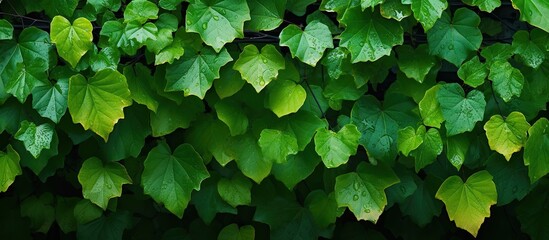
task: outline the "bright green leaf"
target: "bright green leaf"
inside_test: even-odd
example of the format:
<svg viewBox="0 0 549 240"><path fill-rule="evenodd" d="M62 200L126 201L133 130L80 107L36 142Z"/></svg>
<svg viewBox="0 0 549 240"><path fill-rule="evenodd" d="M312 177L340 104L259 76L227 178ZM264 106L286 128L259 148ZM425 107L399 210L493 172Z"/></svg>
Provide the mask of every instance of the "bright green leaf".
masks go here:
<svg viewBox="0 0 549 240"><path fill-rule="evenodd" d="M391 168L385 167L381 165L376 166L363 163L360 163L355 172L344 174L337 177L335 185L335 195L338 207L348 207L358 220L366 220L376 223L384 208L387 204L385 189L399 182L400 181Z"/></svg>
<svg viewBox="0 0 549 240"><path fill-rule="evenodd" d="M436 194L436 198L443 201L446 207L450 220L455 221L457 227L464 229L476 237L479 229L485 218L490 216L490 206L497 202L497 195L496 187L489 172L485 170L474 173L469 177L465 184L459 176L452 176L446 179L439 189Z"/></svg>
<svg viewBox="0 0 549 240"><path fill-rule="evenodd" d="M440 105L436 97L441 85L437 84L426 91L424 96L419 103L419 109L425 126L440 128L441 124L444 120L440 106Z"/></svg>
<svg viewBox="0 0 549 240"><path fill-rule="evenodd" d="M549 132L545 131L549 128L549 121L545 118L541 118L536 121L528 131L529 136L524 146L524 163L528 168L528 174L530 178L531 183L534 183L549 172Z"/></svg>
<svg viewBox="0 0 549 240"><path fill-rule="evenodd" d="M244 175L250 178L259 184L264 179L270 174L273 163L269 161L262 156L262 152L260 147L257 142L256 138L250 134L245 134L234 137L230 141L227 147L227 154L234 158L239 168Z"/></svg>
<svg viewBox="0 0 549 240"><path fill-rule="evenodd" d="M438 130L435 128L431 128L427 130L423 137L423 143L416 149L411 152L410 151L410 155L415 158L415 168L416 172L433 163L442 152L443 148L442 140Z"/></svg>
<svg viewBox="0 0 549 240"><path fill-rule="evenodd" d="M72 25L67 19L61 16L55 16L51 23L51 39L52 43L56 44L57 51L59 55L68 62L69 62L74 69L81 58L87 51L92 49L93 43L92 44L93 37L92 33L93 27L90 21L84 18L75 19Z"/></svg>
<svg viewBox="0 0 549 240"><path fill-rule="evenodd" d="M280 32L280 46L285 46L289 47L292 57L297 57L303 62L314 67L322 57L326 49L334 47L330 29L324 24L318 21L314 21L306 25L304 30L293 24L289 25Z"/></svg>
<svg viewBox="0 0 549 240"><path fill-rule="evenodd" d="M485 63L481 63L478 56L476 56L464 63L459 69L457 73L460 79L464 81L464 83L472 87L477 87L483 84L490 70L487 68Z"/></svg>
<svg viewBox="0 0 549 240"><path fill-rule="evenodd" d="M106 8L112 10L112 11L116 11L120 8L121 4L121 1L119 0L87 0L88 3L92 5L95 9L97 11L101 11Z"/></svg>
<svg viewBox="0 0 549 240"><path fill-rule="evenodd" d="M5 19L1 19L0 22L0 40L9 40L13 38L13 33L14 29L12 25L6 20Z"/></svg>
<svg viewBox="0 0 549 240"><path fill-rule="evenodd" d="M224 178L220 179L217 185L217 190L222 199L234 208L240 205L251 205L251 194L252 182L247 178L240 174L236 174L230 179Z"/></svg>
<svg viewBox="0 0 549 240"><path fill-rule="evenodd" d="M490 69L490 73L488 78L493 81L494 89L497 94L506 102L508 102L514 97L512 96L519 97L521 95L524 83L524 77L520 71L512 66L509 62L505 61L496 61L491 65Z"/></svg>
<svg viewBox="0 0 549 240"><path fill-rule="evenodd" d="M427 37L429 45L430 53L439 56L444 59L457 66L460 66L463 61L467 59L468 55L472 52L478 50L482 42L482 34L478 27L480 23L480 19L478 15L469 9L461 8L454 12L454 15L452 21L448 14L444 12L441 17L427 33Z"/></svg>
<svg viewBox="0 0 549 240"><path fill-rule="evenodd" d="M219 72L220 68L232 60L226 49L221 50L219 53L215 53L210 47L204 47L200 52L186 51L182 59L176 61L168 66L166 70L166 77L167 83L165 91L183 91L184 96L194 95L202 99L204 98L206 93L212 86L214 79L220 78Z"/></svg>
<svg viewBox="0 0 549 240"><path fill-rule="evenodd" d="M145 0L132 0L126 7L124 11L124 21L127 22L136 21L140 23L140 24L144 24L147 20L152 19L157 19L159 10L155 3Z"/></svg>
<svg viewBox="0 0 549 240"><path fill-rule="evenodd" d="M144 168L142 176L142 184L145 194L149 195L157 202L161 203L171 212L178 217L181 218L186 207L191 197L192 190L200 190L200 183L205 179L209 177L208 173L201 157L190 144L183 144L179 146L172 152L169 146L164 142L160 142L157 146L150 151L144 163Z"/></svg>
<svg viewBox="0 0 549 240"><path fill-rule="evenodd" d="M274 46L270 44L266 45L259 51L255 45L251 44L246 46L240 54L238 60L233 64L233 69L239 71L243 79L252 85L257 92L259 92L278 76L280 70L285 68L285 61L283 57Z"/></svg>
<svg viewBox="0 0 549 240"><path fill-rule="evenodd" d="M280 79L275 81L271 83L267 89L267 97L265 101L265 107L272 110L279 118L286 115L297 112L303 105L307 97L307 94L305 90L301 85L297 84L293 81L289 80L284 80Z"/></svg>
<svg viewBox="0 0 549 240"><path fill-rule="evenodd" d="M69 82L68 103L68 107L74 123L79 123L83 126L85 130L90 129L102 137L106 142L116 123L119 119L124 118L123 108L130 106L132 102L125 76L118 72L110 69L105 69L98 72L92 77L88 79L81 75L76 75L70 78Z"/></svg>
<svg viewBox="0 0 549 240"><path fill-rule="evenodd" d="M117 68L120 61L121 55L118 49L113 47L105 47L98 52L98 54L95 50L90 57L90 66L93 71L96 72L100 71L102 69L106 68L110 68L114 70Z"/></svg>
<svg viewBox="0 0 549 240"><path fill-rule="evenodd" d="M483 121L486 104L484 96L479 90L473 90L466 95L465 95L464 91L460 85L456 83L452 83L450 84L446 84L441 86L436 95L443 116L446 122L445 124L447 131L447 135L451 136L466 132L472 131L477 121Z"/></svg>
<svg viewBox="0 0 549 240"><path fill-rule="evenodd" d="M533 68L538 68L543 62L546 58L545 51L539 46L531 40L530 33L527 31L522 30L516 32L513 37L512 48L513 46L514 51L526 65Z"/></svg>
<svg viewBox="0 0 549 240"><path fill-rule="evenodd" d="M371 61L375 61L384 56L391 55L392 47L403 43L403 30L399 23L393 20L385 19L376 11L366 11L362 12L360 8L350 8L340 22L346 26L345 30L341 35L341 39L340 46L345 47L350 51L352 63Z"/></svg>
<svg viewBox="0 0 549 240"><path fill-rule="evenodd" d="M532 25L542 29L549 33L549 19L545 17L549 10L549 2L542 0L512 0L512 4L514 8L520 11L520 20L528 22Z"/></svg>
<svg viewBox="0 0 549 240"><path fill-rule="evenodd" d="M500 0L464 0L463 2L470 5L474 6L478 6L478 7L481 11L490 12L491 12L502 4Z"/></svg>
<svg viewBox="0 0 549 240"><path fill-rule="evenodd" d="M493 115L488 122L487 121L484 127L490 148L505 156L506 160L509 161L513 153L520 151L520 150L526 141L527 132L531 125L526 120L524 115L519 112L513 112L504 119L501 115Z"/></svg>
<svg viewBox="0 0 549 240"><path fill-rule="evenodd" d="M88 199L95 204L105 210L107 206L110 198L121 197L123 184L129 184L133 183L124 166L119 163L111 162L106 163L96 157L92 157L84 161L78 175L78 180L82 187L82 191L84 198Z"/></svg>
<svg viewBox="0 0 549 240"><path fill-rule="evenodd" d="M14 181L17 176L23 174L19 163L20 159L19 154L13 149L11 145L8 145L5 152L0 151L0 169L3 169L0 174L0 192L6 192L7 190Z"/></svg>
<svg viewBox="0 0 549 240"><path fill-rule="evenodd" d="M486 60L486 64L490 65L494 62L499 61L506 61L512 57L514 53L514 48L513 50L512 45L503 43L497 43L490 45L482 49L481 54L481 56L485 58Z"/></svg>
<svg viewBox="0 0 549 240"><path fill-rule="evenodd" d="M447 0L412 0L411 8L414 14L414 16L422 25L425 32L426 32L432 28L441 16L443 12L448 6Z"/></svg>
<svg viewBox="0 0 549 240"><path fill-rule="evenodd" d="M355 155L356 153L361 135L356 126L351 124L348 124L344 126L336 133L330 130L322 128L318 129L314 139L315 149L318 155L321 156L322 160L327 168L335 168L348 162L350 156Z"/></svg>
<svg viewBox="0 0 549 240"><path fill-rule="evenodd" d="M410 152L416 149L423 143L424 139L425 131L426 131L425 127L420 126L416 131L412 126L408 126L405 128L398 130L397 145L399 152L401 152L406 156L408 156Z"/></svg>
<svg viewBox="0 0 549 240"><path fill-rule="evenodd" d="M247 2L250 9L251 20L245 23L245 28L254 31L268 31L276 29L283 21L286 4L286 0L248 0Z"/></svg>
<svg viewBox="0 0 549 240"><path fill-rule="evenodd" d="M240 38L244 37L243 30L244 22L250 20L250 11L245 0L191 0L186 12L186 31L199 33L204 42L215 49L216 52L219 52L225 44L231 42L236 38Z"/></svg>
<svg viewBox="0 0 549 240"><path fill-rule="evenodd" d="M296 154L298 150L297 140L294 135L288 133L283 131L272 129L262 129L258 142L258 143L262 151L263 156L269 161L277 163L285 163L287 156Z"/></svg>
<svg viewBox="0 0 549 240"><path fill-rule="evenodd" d="M147 42L148 41L153 41L158 40L156 36L158 32L158 28L154 24L149 22L143 25L136 21L128 22L124 30L125 31L125 35L128 39L129 41L134 40L139 44L143 44Z"/></svg>
<svg viewBox="0 0 549 240"><path fill-rule="evenodd" d="M453 166L459 171L464 163L465 163L470 146L471 142L470 136L464 134L460 134L454 136L446 137L446 155L448 160L451 164Z"/></svg>
<svg viewBox="0 0 549 240"><path fill-rule="evenodd" d="M26 149L31 153L34 158L38 158L43 149L49 149L51 144L54 133L54 127L47 123L36 126L33 122L23 121L21 124L20 128L17 132L14 137L24 143Z"/></svg>

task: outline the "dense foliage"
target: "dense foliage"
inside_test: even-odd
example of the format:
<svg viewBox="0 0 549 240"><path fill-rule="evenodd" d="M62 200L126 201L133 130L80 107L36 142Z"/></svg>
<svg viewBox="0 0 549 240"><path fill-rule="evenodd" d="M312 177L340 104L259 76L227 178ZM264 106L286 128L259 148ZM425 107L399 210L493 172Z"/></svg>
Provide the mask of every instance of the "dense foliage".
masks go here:
<svg viewBox="0 0 549 240"><path fill-rule="evenodd" d="M488 239L549 239L549 122L546 110L549 94L549 2L545 0L116 0L0 0L0 231L0 239L50 238L55 239L223 239L465 239L473 237Z"/></svg>

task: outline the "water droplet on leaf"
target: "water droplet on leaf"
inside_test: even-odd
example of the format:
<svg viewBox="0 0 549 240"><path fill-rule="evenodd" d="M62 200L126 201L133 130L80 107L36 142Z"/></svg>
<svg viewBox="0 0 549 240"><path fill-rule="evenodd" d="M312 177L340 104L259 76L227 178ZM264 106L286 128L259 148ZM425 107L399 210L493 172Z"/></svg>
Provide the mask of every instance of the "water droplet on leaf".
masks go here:
<svg viewBox="0 0 549 240"><path fill-rule="evenodd" d="M364 190L361 194L362 196L366 196L367 194L366 190L365 192Z"/></svg>
<svg viewBox="0 0 549 240"><path fill-rule="evenodd" d="M202 27L204 30L207 29L207 25L205 22L202 26Z"/></svg>
<svg viewBox="0 0 549 240"><path fill-rule="evenodd" d="M399 186L401 187L399 188L402 193L406 193L407 191L407 190L406 186L402 185L403 186Z"/></svg>
<svg viewBox="0 0 549 240"><path fill-rule="evenodd" d="M265 82L262 78L259 82L260 87L261 86L264 86L265 84Z"/></svg>
<svg viewBox="0 0 549 240"><path fill-rule="evenodd" d="M263 63L267 64L266 63L268 62L267 59L263 59L263 61L262 59Z"/></svg>
<svg viewBox="0 0 549 240"><path fill-rule="evenodd" d="M365 213L369 213L372 211L368 208L365 208L364 211Z"/></svg>
<svg viewBox="0 0 549 240"><path fill-rule="evenodd" d="M358 191L360 187L360 183L358 182L354 182L353 187L355 191Z"/></svg>
<svg viewBox="0 0 549 240"><path fill-rule="evenodd" d="M448 46L449 51L450 50L454 50L454 46L455 45L451 44L449 45Z"/></svg>
<svg viewBox="0 0 549 240"><path fill-rule="evenodd" d="M186 23L187 25L191 25L192 23L192 21L191 20L187 20Z"/></svg>
<svg viewBox="0 0 549 240"><path fill-rule="evenodd" d="M360 198L359 197L358 195L354 195L353 198L354 201L356 201Z"/></svg>
<svg viewBox="0 0 549 240"><path fill-rule="evenodd" d="M213 19L217 21L219 20L219 17L217 16L213 16Z"/></svg>
<svg viewBox="0 0 549 240"><path fill-rule="evenodd" d="M105 185L107 189L112 189L112 186L109 184L107 184Z"/></svg>

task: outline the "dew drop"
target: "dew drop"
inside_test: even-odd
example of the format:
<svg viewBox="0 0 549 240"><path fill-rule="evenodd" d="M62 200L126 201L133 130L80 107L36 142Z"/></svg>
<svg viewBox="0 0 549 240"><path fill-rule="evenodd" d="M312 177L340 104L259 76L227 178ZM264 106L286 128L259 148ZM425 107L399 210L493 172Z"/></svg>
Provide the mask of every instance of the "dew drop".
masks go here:
<svg viewBox="0 0 549 240"><path fill-rule="evenodd" d="M267 59L263 59L263 61L262 59L263 63L267 64L266 63L268 62Z"/></svg>
<svg viewBox="0 0 549 240"><path fill-rule="evenodd" d="M364 211L365 213L369 213L372 211L368 208L365 208Z"/></svg>
<svg viewBox="0 0 549 240"><path fill-rule="evenodd" d="M184 94L187 95L190 93L190 89L189 88L185 88L184 90Z"/></svg>
<svg viewBox="0 0 549 240"><path fill-rule="evenodd" d="M221 9L220 13L221 11L221 14L225 15L226 14L226 10L225 9Z"/></svg>
<svg viewBox="0 0 549 240"><path fill-rule="evenodd" d="M161 187L161 190L165 190L167 187L164 183Z"/></svg>
<svg viewBox="0 0 549 240"><path fill-rule="evenodd" d="M109 189L112 189L112 186L109 184L104 185Z"/></svg>
<svg viewBox="0 0 549 240"><path fill-rule="evenodd" d="M217 21L219 20L219 16L213 16L213 19Z"/></svg>
<svg viewBox="0 0 549 240"><path fill-rule="evenodd" d="M204 30L207 29L207 25L205 22L202 26L202 27Z"/></svg>
<svg viewBox="0 0 549 240"><path fill-rule="evenodd" d="M449 45L448 46L449 51L450 50L454 50L454 46L455 45L451 44Z"/></svg>
<svg viewBox="0 0 549 240"><path fill-rule="evenodd" d="M533 14L533 13L530 9L528 12L529 17L530 16L534 15Z"/></svg>
<svg viewBox="0 0 549 240"><path fill-rule="evenodd" d="M356 201L359 199L359 196L355 194L353 197L353 200Z"/></svg>
<svg viewBox="0 0 549 240"><path fill-rule="evenodd" d="M354 182L353 187L355 191L358 191L360 187L360 183L358 182Z"/></svg>
<svg viewBox="0 0 549 240"><path fill-rule="evenodd" d="M265 84L265 82L262 78L259 82L260 87L261 86L264 86Z"/></svg>
<svg viewBox="0 0 549 240"><path fill-rule="evenodd" d="M366 196L367 194L366 190L365 192L364 190L361 194L362 196Z"/></svg>
<svg viewBox="0 0 549 240"><path fill-rule="evenodd" d="M192 23L192 21L191 20L187 20L186 23L187 25L191 25Z"/></svg>
<svg viewBox="0 0 549 240"><path fill-rule="evenodd" d="M407 192L407 190L406 186L402 185L401 187L400 185L400 190L403 194Z"/></svg>

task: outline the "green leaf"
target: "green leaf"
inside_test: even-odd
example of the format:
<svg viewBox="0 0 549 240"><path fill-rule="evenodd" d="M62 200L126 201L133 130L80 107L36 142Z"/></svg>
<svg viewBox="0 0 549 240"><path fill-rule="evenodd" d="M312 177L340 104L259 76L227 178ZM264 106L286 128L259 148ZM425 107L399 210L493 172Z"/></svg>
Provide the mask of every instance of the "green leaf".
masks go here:
<svg viewBox="0 0 549 240"><path fill-rule="evenodd" d="M40 2L40 3L44 9L46 14L47 15L51 18L52 18L58 15L61 15L65 17L69 17L73 16L74 12L76 9L78 5L79 0L62 0L58 1L52 0L45 0Z"/></svg>
<svg viewBox="0 0 549 240"><path fill-rule="evenodd" d="M356 153L361 135L356 126L352 124L348 124L344 126L336 133L330 130L322 128L318 129L314 139L315 149L318 155L321 156L322 160L327 168L335 168L348 162L350 156L355 155Z"/></svg>
<svg viewBox="0 0 549 240"><path fill-rule="evenodd" d="M250 11L245 0L191 0L186 12L186 31L199 33L203 41L217 52L219 52L225 44L231 42L236 38L240 38L244 37L243 30L244 22L250 20Z"/></svg>
<svg viewBox="0 0 549 240"><path fill-rule="evenodd" d="M448 6L447 0L412 0L411 8L414 14L414 16L422 25L425 32L429 31L435 24L439 18L440 19L443 12Z"/></svg>
<svg viewBox="0 0 549 240"><path fill-rule="evenodd" d="M204 98L206 93L212 86L214 79L220 78L219 71L222 66L233 60L225 48L218 53L217 53L208 47L203 47L200 52L186 51L183 57L167 67L166 72L166 77L167 83L165 91L183 91L184 96L194 95L202 99Z"/></svg>
<svg viewBox="0 0 549 240"><path fill-rule="evenodd" d="M436 95L443 116L446 122L445 124L447 131L447 135L451 136L466 132L472 131L476 123L483 120L486 103L484 96L479 90L473 90L466 95L465 95L464 91L460 85L456 83L449 83L441 86Z"/></svg>
<svg viewBox="0 0 549 240"><path fill-rule="evenodd" d="M288 0L286 5L286 9L294 14L298 16L303 16L306 12L308 6L317 1L315 0Z"/></svg>
<svg viewBox="0 0 549 240"><path fill-rule="evenodd" d="M424 96L419 103L419 108L423 121L423 125L431 127L440 128L441 124L444 120L441 109L440 105L436 97L441 85L437 84L426 91Z"/></svg>
<svg viewBox="0 0 549 240"><path fill-rule="evenodd" d="M531 40L530 33L527 31L521 30L523 31L518 31L514 34L513 38L512 47L514 49L514 53L518 55L522 61L528 66L534 68L538 68L543 62L546 58L545 51L539 46Z"/></svg>
<svg viewBox="0 0 549 240"><path fill-rule="evenodd" d="M33 122L23 121L21 124L20 128L17 132L14 137L24 143L26 149L31 153L34 158L38 158L43 149L49 149L51 144L54 133L54 127L47 123L36 126Z"/></svg>
<svg viewBox="0 0 549 240"><path fill-rule="evenodd" d="M134 40L139 44L143 44L147 42L148 41L153 41L158 40L156 36L158 32L158 28L154 24L149 22L143 25L136 21L128 22L124 30L125 34L125 35L129 41Z"/></svg>
<svg viewBox="0 0 549 240"><path fill-rule="evenodd" d="M259 51L255 45L251 44L246 46L240 54L238 60L233 64L233 69L239 71L243 79L252 85L257 92L259 92L273 80L276 79L280 70L285 68L285 61L283 57L274 46L270 44L266 45Z"/></svg>
<svg viewBox="0 0 549 240"><path fill-rule="evenodd" d="M417 189L407 198L400 204L400 208L404 216L409 216L413 222L417 223L420 227L424 227L429 224L432 220L434 216L439 216L441 212L442 207L442 203L435 198L435 193L437 189L440 184L435 178L429 176L424 180L419 180L418 177L414 177L414 181L415 181L417 185Z"/></svg>
<svg viewBox="0 0 549 240"><path fill-rule="evenodd" d="M65 18L61 16L55 16L51 23L51 40L56 46L59 56L66 60L74 68L88 50L92 49L93 43L92 44L93 37L92 33L93 27L90 21L85 18L77 18L72 24Z"/></svg>
<svg viewBox="0 0 549 240"><path fill-rule="evenodd" d="M534 240L541 240L546 239L549 235L546 230L549 225L549 223L546 218L547 214L549 214L549 205L548 198L549 200L548 181L541 181L519 204L515 209L516 210L517 218L520 224L522 231L526 233Z"/></svg>
<svg viewBox="0 0 549 240"><path fill-rule="evenodd" d="M488 75L489 71L485 63L481 63L479 58L480 57L476 56L471 59L465 62L459 69L457 73L459 78L463 80L465 84L475 88L483 84L485 80Z"/></svg>
<svg viewBox="0 0 549 240"><path fill-rule="evenodd" d="M463 2L469 5L476 6L482 11L488 12L492 12L492 11L502 5L500 0L464 0Z"/></svg>
<svg viewBox="0 0 549 240"><path fill-rule="evenodd" d="M498 61L506 61L512 57L514 53L514 50L510 44L499 43L495 43L495 44L490 45L482 49L481 53L482 54L480 55L486 59L486 64L490 65L495 62Z"/></svg>
<svg viewBox="0 0 549 240"><path fill-rule="evenodd" d="M305 207L309 209L315 222L318 227L325 228L331 224L335 224L337 217L343 212L338 208L335 196L333 192L328 195L324 191L320 190L315 190L310 192L305 200Z"/></svg>
<svg viewBox="0 0 549 240"><path fill-rule="evenodd" d="M220 240L251 240L255 239L255 229L253 226L249 225L243 226L239 228L238 225L233 223L233 224L228 225L226 226L220 231L217 239Z"/></svg>
<svg viewBox="0 0 549 240"><path fill-rule="evenodd" d="M379 217L382 213L387 203L386 195L384 190L400 181L391 168L385 167L381 165L369 165L362 162L358 166L355 172L344 174L337 177L335 185L335 195L338 207L348 207L358 220L367 220L376 223Z"/></svg>
<svg viewBox="0 0 549 240"><path fill-rule="evenodd" d="M69 81L68 102L68 107L74 123L80 123L86 130L90 129L103 138L106 142L116 123L119 119L124 118L123 108L130 106L132 102L125 76L115 70L107 69L103 69L87 80L85 77L79 74L71 77Z"/></svg>
<svg viewBox="0 0 549 240"><path fill-rule="evenodd" d="M47 80L47 72L49 68L50 50L52 49L48 33L37 28L33 27L22 29L17 42L12 40L8 41L3 41L0 45L0 77L3 81L0 81L0 92L4 92L12 94L22 103L35 87L43 85Z"/></svg>
<svg viewBox="0 0 549 240"><path fill-rule="evenodd" d="M407 4L402 4L404 3L400 0L385 0L380 6L380 12L383 17L387 18L391 18L396 20L400 22L401 21L412 14L411 6Z"/></svg>
<svg viewBox="0 0 549 240"><path fill-rule="evenodd" d="M524 166L522 159L515 157L510 160L505 161L501 155L494 154L493 156L489 158L486 164L486 168L494 178L498 194L498 201L497 199L498 206L506 205L515 200L522 200L526 195L530 193L530 181L528 175L528 170L526 166Z"/></svg>
<svg viewBox="0 0 549 240"><path fill-rule="evenodd" d="M176 8L185 0L160 0L159 2L159 6L164 9L169 10L176 10Z"/></svg>
<svg viewBox="0 0 549 240"><path fill-rule="evenodd" d="M225 154L225 147L228 142L230 134L228 127L222 122L216 119L211 115L205 115L205 117L196 122L188 129L184 139L194 147L197 152L201 155L205 162L209 162L213 156L218 163L224 166L234 159Z"/></svg>
<svg viewBox="0 0 549 240"><path fill-rule="evenodd" d="M120 61L120 53L118 49L111 47L105 47L98 52L98 54L95 50L90 57L90 65L91 69L95 72L99 71L102 69L106 68L110 68L114 70L117 68Z"/></svg>
<svg viewBox="0 0 549 240"><path fill-rule="evenodd" d="M119 163L113 162L104 163L103 161L95 157L93 157L84 161L78 175L78 180L82 187L82 192L84 197L103 209L106 210L110 198L120 197L122 193L122 186L125 184L129 184L133 183L124 166Z"/></svg>
<svg viewBox="0 0 549 240"><path fill-rule="evenodd" d="M452 21L447 13L443 13L441 18L435 23L434 27L427 32L427 37L429 45L430 53L438 56L459 67L463 61L467 59L468 55L472 52L478 50L482 42L482 34L478 27L480 23L480 19L478 15L469 9L461 8L454 12Z"/></svg>
<svg viewBox="0 0 549 240"><path fill-rule="evenodd" d="M528 129L528 133L529 137L524 145L524 163L528 168L528 174L530 178L531 183L534 183L549 172L549 132L545 131L549 128L549 120L543 117L538 120Z"/></svg>
<svg viewBox="0 0 549 240"><path fill-rule="evenodd" d="M21 216L26 217L30 219L31 228L37 232L48 233L52 224L55 219L55 210L53 206L53 195L50 193L44 193L39 197L31 196L22 201L21 206Z"/></svg>
<svg viewBox="0 0 549 240"><path fill-rule="evenodd" d="M277 164L273 164L272 172L275 178L283 183L288 189L292 189L300 182L304 180L313 173L314 170L321 160L315 151L314 144L309 144L303 151L299 152L295 155L289 155L287 158L285 163Z"/></svg>
<svg viewBox="0 0 549 240"><path fill-rule="evenodd" d="M250 134L244 134L232 138L229 143L226 150L228 155L234 158L239 168L244 175L250 178L259 184L264 179L270 174L273 163L262 156L262 152L260 147L257 142L256 138Z"/></svg>
<svg viewBox="0 0 549 240"><path fill-rule="evenodd" d="M524 82L524 77L520 71L512 66L509 62L505 61L496 61L491 65L490 69L490 73L488 78L493 81L494 89L497 94L506 102L509 102L513 96L520 97L523 88Z"/></svg>
<svg viewBox="0 0 549 240"><path fill-rule="evenodd" d="M286 0L248 0L247 3L249 7L250 11L251 20L245 23L244 28L249 30L256 31L268 31L276 29L283 22L284 14L286 7Z"/></svg>
<svg viewBox="0 0 549 240"><path fill-rule="evenodd" d="M415 168L416 172L433 163L442 152L443 148L442 140L438 130L435 128L431 128L427 130L423 137L423 143L416 149L409 153L415 158ZM425 131L424 127L422 131Z"/></svg>
<svg viewBox="0 0 549 240"><path fill-rule="evenodd" d="M446 138L446 156L448 160L451 164L453 166L459 171L461 167L466 161L469 150L471 144L471 140L469 135L464 134L460 134L453 136Z"/></svg>
<svg viewBox="0 0 549 240"><path fill-rule="evenodd" d="M136 102L143 105L147 106L148 109L154 112L157 112L159 102L157 99L158 97L152 88L153 88L151 83L155 80L151 75L150 69L140 63L138 63L133 66L128 66L123 69L123 73L126 78L129 90L131 94L131 98Z"/></svg>
<svg viewBox="0 0 549 240"><path fill-rule="evenodd" d="M240 174L235 174L231 179L223 178L217 183L217 190L222 199L230 205L235 208L240 205L246 206L251 204L251 194L252 182L247 178Z"/></svg>
<svg viewBox="0 0 549 240"><path fill-rule="evenodd" d="M549 32L549 20L545 17L549 10L549 2L542 0L512 0L512 4L515 9L519 10L520 14L520 20L525 21L532 25L542 29L547 32Z"/></svg>
<svg viewBox="0 0 549 240"><path fill-rule="evenodd" d="M424 139L425 132L426 130L424 126L420 126L417 130L410 126L398 130L397 145L399 152L401 152L406 156L408 156L410 152L416 149L423 143Z"/></svg>
<svg viewBox="0 0 549 240"><path fill-rule="evenodd" d="M113 11L118 11L121 5L121 1L119 0L87 0L88 3L92 5L95 9L97 12L101 11L105 9L109 9Z"/></svg>
<svg viewBox="0 0 549 240"><path fill-rule="evenodd" d="M486 123L484 127L490 148L505 156L506 160L509 161L513 153L519 152L526 141L527 132L531 125L526 120L524 115L519 112L513 112L504 119L501 115L493 115Z"/></svg>
<svg viewBox="0 0 549 240"><path fill-rule="evenodd" d="M200 185L200 191L193 191L191 195L191 202L195 207L197 211L200 218L207 224L211 224L214 219L218 213L222 213L237 214L237 209L232 207L227 203L223 200L219 194L218 189L219 176L214 172L212 172L210 177L204 180Z"/></svg>
<svg viewBox="0 0 549 240"><path fill-rule="evenodd" d="M337 19L340 20L347 14L349 9L360 6L360 0L322 0L321 4L320 9L329 12L336 12L337 14Z"/></svg>
<svg viewBox="0 0 549 240"><path fill-rule="evenodd" d="M396 51L398 55L398 60L397 62L400 70L405 73L408 78L411 78L421 83L422 83L429 72L435 65L437 62L435 57L430 55L428 49L428 45L421 45L414 49L408 45L404 45L398 47Z"/></svg>
<svg viewBox="0 0 549 240"><path fill-rule="evenodd" d="M230 132L232 136L240 135L245 133L248 129L249 121L247 115L241 110L242 106L237 102L232 100L226 99L227 100L222 100L216 103L214 107L218 118L229 127Z"/></svg>
<svg viewBox="0 0 549 240"><path fill-rule="evenodd" d="M183 144L179 146L172 152L169 146L164 142L160 142L157 146L150 151L144 163L144 168L142 176L142 184L145 194L149 195L157 202L162 204L171 212L181 219L191 197L192 190L200 190L200 183L205 179L209 177L209 175L201 157L190 144Z"/></svg>
<svg viewBox="0 0 549 240"><path fill-rule="evenodd" d="M156 113L151 111L150 116L150 122L152 130L152 136L155 137L163 136L171 133L180 128L188 128L193 120L195 120L200 113L204 112L204 104L197 97L185 97L179 104L175 102L162 98L160 99L158 108ZM185 111L180 111L184 107Z"/></svg>
<svg viewBox="0 0 549 240"><path fill-rule="evenodd" d="M370 161L382 161L386 163L392 163L398 154L397 145L398 130L407 126L415 126L419 120L416 114L412 111L416 106L411 99L398 95L386 96L383 105L373 96L367 95L355 102L351 112L351 123L357 126L362 135L360 139L360 143L367 151Z"/></svg>
<svg viewBox="0 0 549 240"><path fill-rule="evenodd" d="M233 69L234 63L235 62L231 62L221 68L220 73L220 79L214 82L214 87L217 94L222 99L232 96L242 89L246 82L241 78L241 74L237 71Z"/></svg>
<svg viewBox="0 0 549 240"><path fill-rule="evenodd" d="M35 87L32 92L33 98L32 104L34 109L36 109L41 116L51 119L55 123L59 123L60 119L65 113L67 109L68 105L67 101L68 97L69 82L68 79L60 79L54 84L49 84Z"/></svg>
<svg viewBox="0 0 549 240"><path fill-rule="evenodd" d="M279 118L286 115L297 112L303 105L307 97L307 94L304 88L300 85L295 83L294 81L288 80L279 79L271 83L267 89L267 97L265 101L265 107L272 110Z"/></svg>
<svg viewBox="0 0 549 240"><path fill-rule="evenodd" d="M152 19L157 19L159 10L155 3L145 0L132 0L126 7L124 11L124 21L127 22L136 21L140 23L140 24L144 24L147 20Z"/></svg>
<svg viewBox="0 0 549 240"><path fill-rule="evenodd" d="M129 36L126 31L126 26L122 23L118 21L106 21L101 29L100 34L102 36L108 37L108 42L111 46L120 48L129 55L135 55L139 47L139 43L134 39L129 39ZM128 30L132 30L131 28Z"/></svg>
<svg viewBox="0 0 549 240"><path fill-rule="evenodd" d="M294 135L283 131L272 129L262 129L258 142L261 149L263 156L269 161L277 163L285 163L287 156L296 154L298 151L297 139Z"/></svg>
<svg viewBox="0 0 549 240"><path fill-rule="evenodd" d="M403 43L403 30L399 23L396 21L383 18L377 11L366 11L362 12L360 8L355 7L348 10L340 22L346 26L344 31L341 35L341 39L340 46L347 48L351 54L351 63L371 61L376 61L382 57L391 55L392 47Z"/></svg>
<svg viewBox="0 0 549 240"><path fill-rule="evenodd" d="M496 187L489 172L484 169L470 176L464 184L459 176L452 176L446 179L439 189L436 194L436 198L443 201L446 207L450 220L455 221L457 227L464 229L476 237L479 230L485 218L490 216L490 206L497 202L497 195Z"/></svg>
<svg viewBox="0 0 549 240"><path fill-rule="evenodd" d="M0 168L4 170L0 173L0 192L6 192L7 190L14 181L17 176L23 174L19 163L20 159L19 154L13 149L11 145L8 145L5 152L0 151Z"/></svg>
<svg viewBox="0 0 549 240"><path fill-rule="evenodd" d="M13 38L13 33L14 29L10 22L4 19L0 19L0 40L9 40Z"/></svg>
<svg viewBox="0 0 549 240"><path fill-rule="evenodd" d="M132 214L127 211L116 211L111 214L102 216L95 220L86 224L78 226L76 234L76 238L84 240L92 240L97 239L112 240L119 239L123 238L124 230L130 227L132 222Z"/></svg>
<svg viewBox="0 0 549 240"><path fill-rule="evenodd" d="M293 24L289 25L280 32L280 46L285 46L289 47L292 57L297 57L303 62L314 67L322 57L326 49L334 47L331 33L329 27L318 21L314 21L306 25L304 30Z"/></svg>

